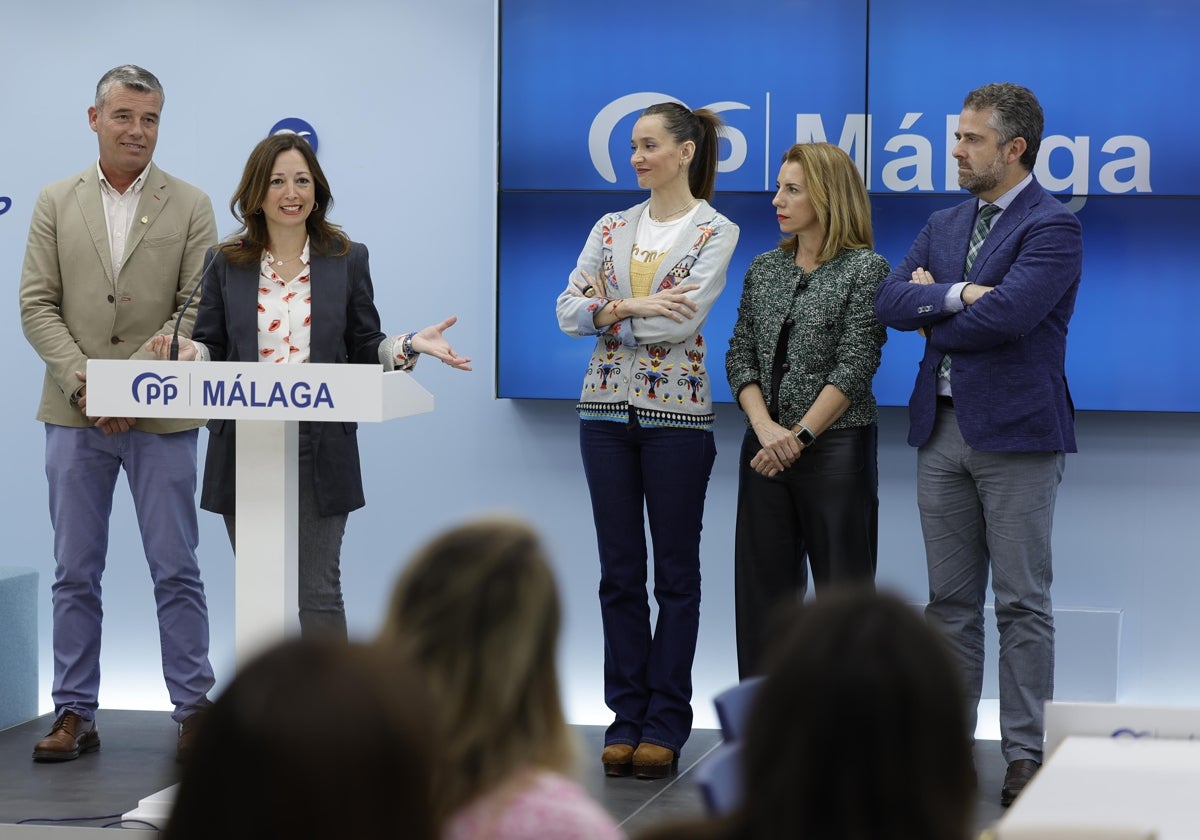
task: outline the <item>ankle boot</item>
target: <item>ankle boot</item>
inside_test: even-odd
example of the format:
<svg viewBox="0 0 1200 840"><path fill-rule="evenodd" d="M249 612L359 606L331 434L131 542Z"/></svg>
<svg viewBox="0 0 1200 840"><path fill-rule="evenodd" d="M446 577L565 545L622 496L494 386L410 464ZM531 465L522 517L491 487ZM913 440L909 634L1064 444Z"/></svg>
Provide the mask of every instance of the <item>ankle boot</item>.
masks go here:
<svg viewBox="0 0 1200 840"><path fill-rule="evenodd" d="M678 763L678 757L674 751L665 747L643 742L637 748L632 757L632 768L638 778L647 779L659 779L667 777L677 771Z"/></svg>
<svg viewBox="0 0 1200 840"><path fill-rule="evenodd" d="M613 744L605 747L602 752L601 758L606 776L627 776L633 774L633 764L634 748L627 744Z"/></svg>

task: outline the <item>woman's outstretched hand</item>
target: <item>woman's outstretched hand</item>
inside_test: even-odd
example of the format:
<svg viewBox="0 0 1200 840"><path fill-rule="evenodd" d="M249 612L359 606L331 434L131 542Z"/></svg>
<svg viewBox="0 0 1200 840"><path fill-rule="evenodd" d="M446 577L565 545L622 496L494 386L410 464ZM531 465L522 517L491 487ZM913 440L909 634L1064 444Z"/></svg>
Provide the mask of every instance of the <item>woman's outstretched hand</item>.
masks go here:
<svg viewBox="0 0 1200 840"><path fill-rule="evenodd" d="M459 370L471 371L470 358L458 356L442 333L457 322L457 316L452 316L439 323L428 326L415 333L412 338L412 347L416 352L437 358L446 364Z"/></svg>

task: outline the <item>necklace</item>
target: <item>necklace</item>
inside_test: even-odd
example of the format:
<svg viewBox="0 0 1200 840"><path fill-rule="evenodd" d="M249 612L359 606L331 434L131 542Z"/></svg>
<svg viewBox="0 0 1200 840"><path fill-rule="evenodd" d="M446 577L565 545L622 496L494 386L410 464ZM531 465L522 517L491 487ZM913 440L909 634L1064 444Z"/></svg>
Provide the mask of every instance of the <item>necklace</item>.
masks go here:
<svg viewBox="0 0 1200 840"><path fill-rule="evenodd" d="M652 221L661 223L691 208L697 202L697 198L692 197L685 204L675 210L660 217L655 217L652 213L648 213Z"/></svg>
<svg viewBox="0 0 1200 840"><path fill-rule="evenodd" d="M303 251L291 257L276 259L274 263L277 266L282 266L284 263L298 258L302 255Z"/></svg>

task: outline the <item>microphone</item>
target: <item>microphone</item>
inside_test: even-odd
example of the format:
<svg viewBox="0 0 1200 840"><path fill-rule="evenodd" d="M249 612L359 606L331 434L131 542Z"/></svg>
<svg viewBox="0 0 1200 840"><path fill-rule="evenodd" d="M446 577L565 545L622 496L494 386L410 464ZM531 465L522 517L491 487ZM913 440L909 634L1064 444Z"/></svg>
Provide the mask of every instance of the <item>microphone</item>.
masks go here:
<svg viewBox="0 0 1200 840"><path fill-rule="evenodd" d="M178 336L182 320L193 299L202 286L205 277L216 261L217 252L232 249L239 249L245 246L245 241L240 239L231 243L215 246L213 257L205 267L185 301L176 320L169 350L169 360L173 361L178 360L179 345Z"/></svg>

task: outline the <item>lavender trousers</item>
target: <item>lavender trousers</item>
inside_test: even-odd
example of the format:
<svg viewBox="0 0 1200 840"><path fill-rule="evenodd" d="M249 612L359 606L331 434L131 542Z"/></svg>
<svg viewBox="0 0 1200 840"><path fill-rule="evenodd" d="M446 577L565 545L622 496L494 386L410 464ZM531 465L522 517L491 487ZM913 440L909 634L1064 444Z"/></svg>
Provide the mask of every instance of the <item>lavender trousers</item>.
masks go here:
<svg viewBox="0 0 1200 840"><path fill-rule="evenodd" d="M110 436L95 428L74 428L47 424L45 460L56 569L52 587L54 668L52 694L56 715L67 709L91 721L98 707L102 617L101 580L106 564L114 490L119 472L125 470L156 600L163 674L176 721L180 722L208 703L207 693L215 682L209 658L209 622L205 595L197 558L198 532L196 498L198 430L159 435L135 430Z"/></svg>

